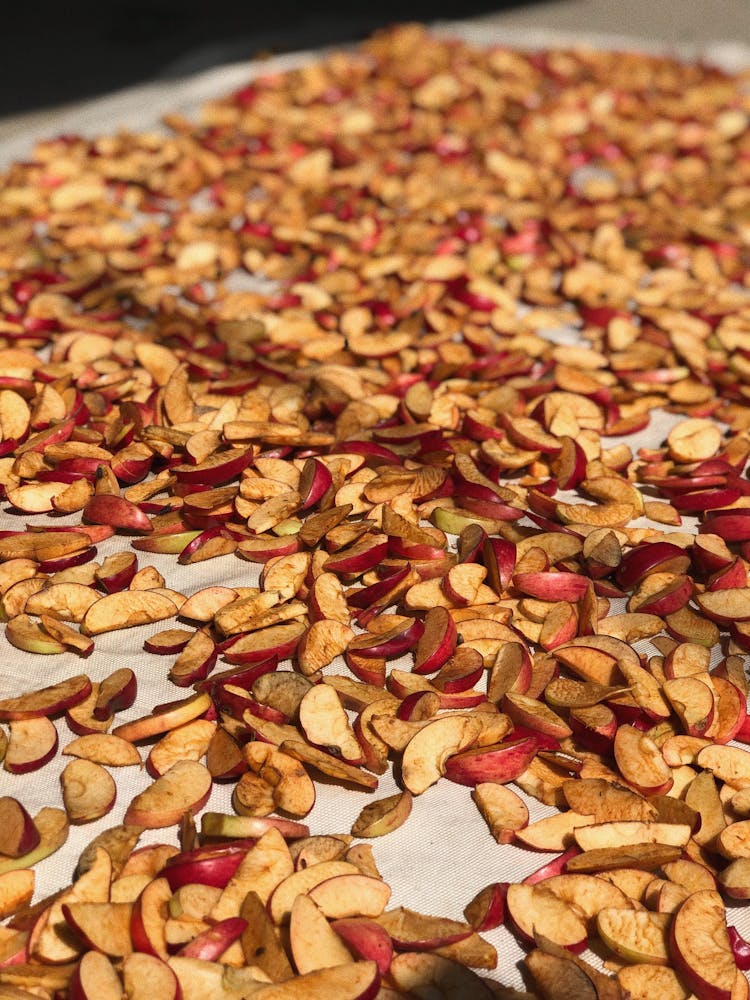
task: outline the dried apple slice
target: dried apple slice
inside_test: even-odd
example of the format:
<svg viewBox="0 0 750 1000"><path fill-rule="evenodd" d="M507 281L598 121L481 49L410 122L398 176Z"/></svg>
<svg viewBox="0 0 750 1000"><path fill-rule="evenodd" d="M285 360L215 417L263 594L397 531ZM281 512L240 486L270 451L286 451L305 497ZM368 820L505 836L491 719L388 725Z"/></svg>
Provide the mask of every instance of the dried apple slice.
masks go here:
<svg viewBox="0 0 750 1000"><path fill-rule="evenodd" d="M715 890L702 890L691 894L676 913L669 932L669 952L679 977L700 997L709 997L713 1000L731 1000L737 975L737 968L726 928L726 915L721 898Z"/></svg>
<svg viewBox="0 0 750 1000"><path fill-rule="evenodd" d="M77 759L70 762L63 770L60 777L64 805L70 822L75 825L92 822L101 818L113 808L116 797L116 786L113 778L101 765L86 759Z"/></svg>
<svg viewBox="0 0 750 1000"><path fill-rule="evenodd" d="M251 890L247 894L242 904L240 912L241 917L247 921L247 926L241 937L241 942L246 964L258 967L273 982L281 982L292 979L294 974L285 951L281 944L275 927L271 920L264 904L255 891Z"/></svg>
<svg viewBox="0 0 750 1000"><path fill-rule="evenodd" d="M34 818L34 824L39 834L40 840L36 847L27 854L14 858L8 857L0 858L0 876L12 871L29 868L55 852L64 844L67 839L69 828L67 816L63 810L45 806Z"/></svg>
<svg viewBox="0 0 750 1000"><path fill-rule="evenodd" d="M174 603L169 597L155 591L144 590L138 591L129 590L110 594L97 600L87 611L82 622L82 631L87 635L92 636L116 630L152 623L173 617L178 613Z"/></svg>
<svg viewBox="0 0 750 1000"><path fill-rule="evenodd" d="M476 784L472 792L472 796L488 826L491 834L498 843L512 843L516 833L528 824L529 820L528 808L518 794L506 786L490 781Z"/></svg>
<svg viewBox="0 0 750 1000"><path fill-rule="evenodd" d="M299 722L307 739L313 744L325 746L345 760L358 763L362 761L361 749L336 692L330 685L320 684L311 687L304 695L299 704Z"/></svg>
<svg viewBox="0 0 750 1000"><path fill-rule="evenodd" d="M438 989L445 1000L459 1000L464 997L471 997L477 1000L490 1000L494 995L493 991L473 972L457 962L434 954L406 952L394 957L390 969L390 974L399 989L413 992L417 995Z"/></svg>
<svg viewBox="0 0 750 1000"><path fill-rule="evenodd" d="M182 760L198 761L205 756L212 737L216 730L216 723L203 719L197 719L169 731L159 742L152 747L147 759L147 769L152 776L158 777L164 774L176 763Z"/></svg>
<svg viewBox="0 0 750 1000"><path fill-rule="evenodd" d="M349 862L338 860L321 862L299 870L289 875L277 884L271 893L268 902L268 912L275 924L279 925L289 921L294 900L299 894L307 894L318 884L330 878L341 875L359 875L359 869Z"/></svg>
<svg viewBox="0 0 750 1000"><path fill-rule="evenodd" d="M507 913L512 923L513 929L524 942L533 942L535 934L541 934L558 944L574 952L579 952L585 948L587 943L587 934L585 921L582 913L543 888L543 883L538 886L520 883L509 886L506 898Z"/></svg>
<svg viewBox="0 0 750 1000"><path fill-rule="evenodd" d="M392 796L367 804L362 810L353 824L351 832L356 837L366 837L370 838L382 836L402 826L411 813L412 805L412 796L407 790Z"/></svg>
<svg viewBox="0 0 750 1000"><path fill-rule="evenodd" d="M33 870L24 868L13 871L9 871L0 875L0 919L5 919L29 904L33 896L35 884L35 874Z"/></svg>
<svg viewBox="0 0 750 1000"><path fill-rule="evenodd" d="M113 767L141 765L142 761L137 749L129 742L113 735L96 733L82 736L68 744L63 750L63 754L77 757L91 761L95 763Z"/></svg>
<svg viewBox="0 0 750 1000"><path fill-rule="evenodd" d="M202 764L192 761L180 761L144 791L135 796L126 810L124 822L150 829L171 826L179 822L186 813L198 811L207 801L211 791L212 780L210 773Z"/></svg>
<svg viewBox="0 0 750 1000"><path fill-rule="evenodd" d="M40 834L31 817L22 804L16 799L9 796L3 796L0 800L0 854L13 858L18 858L32 851L39 845L41 838Z"/></svg>
<svg viewBox="0 0 750 1000"><path fill-rule="evenodd" d="M13 720L10 725L10 736L4 760L4 769L10 773L23 774L38 770L51 760L56 754L59 740L56 727L47 717Z"/></svg>

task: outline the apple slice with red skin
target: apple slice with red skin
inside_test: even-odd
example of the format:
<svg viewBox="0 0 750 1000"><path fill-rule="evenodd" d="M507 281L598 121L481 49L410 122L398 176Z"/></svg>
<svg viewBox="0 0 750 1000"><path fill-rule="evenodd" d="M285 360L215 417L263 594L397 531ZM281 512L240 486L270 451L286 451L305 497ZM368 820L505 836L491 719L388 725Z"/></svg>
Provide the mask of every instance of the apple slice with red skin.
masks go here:
<svg viewBox="0 0 750 1000"><path fill-rule="evenodd" d="M456 648L457 636L457 630L453 619L447 610L441 607L429 609L424 620L424 630L417 643L415 657L414 672L422 674L428 674L439 670L449 659Z"/></svg>
<svg viewBox="0 0 750 1000"><path fill-rule="evenodd" d="M662 686L662 691L680 720L684 731L688 736L701 737L708 732L713 721L716 707L713 688L696 676L686 676L666 680Z"/></svg>
<svg viewBox="0 0 750 1000"><path fill-rule="evenodd" d="M179 628L162 630L144 641L144 650L157 655L174 655L180 653L194 634L193 630Z"/></svg>
<svg viewBox="0 0 750 1000"><path fill-rule="evenodd" d="M0 800L0 854L13 858L19 858L37 848L41 840L40 834L27 810L18 800L9 796L2 796Z"/></svg>
<svg viewBox="0 0 750 1000"><path fill-rule="evenodd" d="M542 934L557 944L575 953L580 953L587 945L587 931L585 921L577 910L541 886L525 882L509 885L506 897L506 918L521 942L533 944L535 933Z"/></svg>
<svg viewBox="0 0 750 1000"><path fill-rule="evenodd" d="M57 684L0 701L0 721L28 720L60 714L69 708L85 700L91 692L91 680L85 675L76 675Z"/></svg>
<svg viewBox="0 0 750 1000"><path fill-rule="evenodd" d="M10 737L4 759L4 770L14 774L25 774L40 769L53 758L57 751L59 740L57 729L49 719L44 717L15 720L10 723Z"/></svg>
<svg viewBox="0 0 750 1000"><path fill-rule="evenodd" d="M491 930L503 924L505 917L505 902L510 882L494 882L479 891L464 909L464 916L473 929L478 932Z"/></svg>
<svg viewBox="0 0 750 1000"><path fill-rule="evenodd" d="M206 751L206 765L214 781L234 781L248 769L240 747L236 740L220 726L214 731Z"/></svg>
<svg viewBox="0 0 750 1000"><path fill-rule="evenodd" d="M473 932L471 925L467 923L421 913L404 907L399 907L383 913L377 917L377 922L389 935L396 951L414 951L427 952L437 948L454 944L469 937Z"/></svg>
<svg viewBox="0 0 750 1000"><path fill-rule="evenodd" d="M157 997L161 1000L182 1000L182 993L178 979L167 963L156 956L139 952L134 952L127 956L123 964L123 977L126 1000L153 1000ZM95 994L86 1000L95 1000Z"/></svg>
<svg viewBox="0 0 750 1000"><path fill-rule="evenodd" d="M162 874L173 892L184 885L194 883L222 888L226 886L240 866L248 851L255 843L254 837L237 841L226 841L222 843L207 845L188 852L180 852L170 857L162 869Z"/></svg>
<svg viewBox="0 0 750 1000"><path fill-rule="evenodd" d="M96 571L96 580L107 593L113 593L127 589L138 568L137 556L133 552L125 551L116 553L105 558L101 565Z"/></svg>
<svg viewBox="0 0 750 1000"><path fill-rule="evenodd" d="M95 951L89 951L84 954L74 971L68 987L70 1000L122 1000L122 983L115 969L105 954Z"/></svg>
<svg viewBox="0 0 750 1000"><path fill-rule="evenodd" d="M614 739L614 757L622 776L632 788L645 795L663 794L669 791L673 783L673 776L658 747L646 734L629 725L620 725Z"/></svg>
<svg viewBox="0 0 750 1000"><path fill-rule="evenodd" d="M177 952L178 956L199 959L203 961L216 962L231 945L240 938L247 926L247 921L240 917L231 917L224 920L220 920L211 927L199 934Z"/></svg>
<svg viewBox="0 0 750 1000"><path fill-rule="evenodd" d="M685 984L702 1000L732 1000L734 986L737 975L737 968L726 925L726 913L720 896L715 890L701 890L690 895L677 912L672 920L669 934L669 952L676 971Z"/></svg>
<svg viewBox="0 0 750 1000"><path fill-rule="evenodd" d="M420 794L437 782L444 772L445 762L453 755L469 746L479 734L481 724L476 719L465 716L449 716L431 722L411 739L405 748L402 758L402 777L407 789L414 794Z"/></svg>
<svg viewBox="0 0 750 1000"><path fill-rule="evenodd" d="M262 662L274 657L278 662L291 656L308 630L307 626L300 622L287 622L279 625L270 626L248 634L232 637L231 643L223 649L224 660L231 664L250 664Z"/></svg>
<svg viewBox="0 0 750 1000"><path fill-rule="evenodd" d="M572 731L562 718L552 711L549 707L535 699L519 693L510 691L503 696L502 703L503 711L510 717L514 724L524 726L532 730L559 739L563 739L571 735Z"/></svg>
<svg viewBox="0 0 750 1000"><path fill-rule="evenodd" d="M178 686L185 687L205 679L212 671L216 663L218 652L216 645L213 640L206 632L200 630L195 632L181 652L169 671L169 679Z"/></svg>
<svg viewBox="0 0 750 1000"><path fill-rule="evenodd" d="M130 933L133 950L162 959L167 959L167 947L165 933L165 926L168 913L168 906L173 890L166 878L159 877L150 882L139 895L132 907L130 926Z"/></svg>
<svg viewBox="0 0 750 1000"><path fill-rule="evenodd" d="M134 797L126 811L124 822L150 829L171 826L179 822L186 813L194 813L201 809L208 800L211 792L212 781L210 773L204 765L194 761L184 760L175 764L148 788Z"/></svg>
<svg viewBox="0 0 750 1000"><path fill-rule="evenodd" d="M716 699L716 730L713 737L714 742L718 744L726 744L735 739L746 723L747 715L747 697L735 684L721 676L712 675L712 683Z"/></svg>
<svg viewBox="0 0 750 1000"><path fill-rule="evenodd" d="M750 944L739 932L735 926L729 926L727 929L731 946L738 969L745 971L750 970Z"/></svg>
<svg viewBox="0 0 750 1000"><path fill-rule="evenodd" d="M93 717L103 722L118 712L127 710L134 704L137 693L137 678L132 669L124 667L116 670L100 683L97 699L93 712Z"/></svg>
<svg viewBox="0 0 750 1000"><path fill-rule="evenodd" d="M362 810L352 826L352 836L370 838L382 836L402 826L411 813L413 797L409 791L403 791L392 796L367 804Z"/></svg>
<svg viewBox="0 0 750 1000"><path fill-rule="evenodd" d="M0 877L9 872L30 868L59 849L65 842L68 836L69 824L65 812L60 809L44 806L34 818L34 824L40 834L40 840L36 847L29 852L16 858L8 857L0 857Z"/></svg>
<svg viewBox="0 0 750 1000"><path fill-rule="evenodd" d="M121 725L113 729L113 734L132 742L148 739L176 728L201 716L212 707L212 701L208 694L198 693L187 698L170 704L161 710L156 710L151 714Z"/></svg>
<svg viewBox="0 0 750 1000"><path fill-rule="evenodd" d="M288 840L304 838L310 836L309 827L305 824L275 816L259 817L236 816L210 812L204 812L201 818L201 837L205 839L237 839L260 838L271 827L275 828Z"/></svg>
<svg viewBox="0 0 750 1000"><path fill-rule="evenodd" d="M142 512L138 506L120 496L112 494L97 494L91 498L82 511L84 519L94 524L107 525L117 530L143 534L153 532L153 527L148 517Z"/></svg>
<svg viewBox="0 0 750 1000"><path fill-rule="evenodd" d="M521 739L502 742L487 746L474 747L449 757L444 763L444 775L450 780L463 785L474 786L483 782L492 782L503 784L512 781L527 768L539 748L533 737L526 737Z"/></svg>
<svg viewBox="0 0 750 1000"><path fill-rule="evenodd" d="M289 921L294 900L300 894L308 894L317 885L328 879L341 875L359 875L360 871L354 864L341 860L332 860L317 863L293 872L276 884L267 899L268 914L277 926Z"/></svg>

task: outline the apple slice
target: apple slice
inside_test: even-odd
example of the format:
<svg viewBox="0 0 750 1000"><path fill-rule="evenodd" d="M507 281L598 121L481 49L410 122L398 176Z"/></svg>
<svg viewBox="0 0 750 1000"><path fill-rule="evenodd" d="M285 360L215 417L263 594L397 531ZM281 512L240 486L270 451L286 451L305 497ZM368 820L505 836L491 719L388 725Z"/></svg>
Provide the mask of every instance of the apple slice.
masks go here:
<svg viewBox="0 0 750 1000"><path fill-rule="evenodd" d="M598 1000L601 994L584 970L578 967L571 961L561 956L547 953L537 948L524 957L524 963L532 978L535 986L544 997L574 997L578 1000Z"/></svg>
<svg viewBox="0 0 750 1000"><path fill-rule="evenodd" d="M352 956L342 939L332 928L317 904L308 895L298 895L292 906L289 928L289 937L292 955L299 974L304 974L320 969L347 964L352 961Z"/></svg>
<svg viewBox="0 0 750 1000"><path fill-rule="evenodd" d="M169 902L172 895L172 890L166 878L160 877L152 880L143 890L134 903L131 914L130 933L133 950L158 958L167 959L167 948L165 930Z"/></svg>
<svg viewBox="0 0 750 1000"><path fill-rule="evenodd" d="M250 890L241 904L240 916L248 923L242 935L241 943L246 963L259 969L273 982L281 982L292 979L294 974L285 951L280 942L277 930L270 918L265 905L255 891Z"/></svg>
<svg viewBox="0 0 750 1000"><path fill-rule="evenodd" d="M472 796L488 826L491 834L498 843L512 843L516 833L528 824L529 818L528 808L521 798L511 789L494 781L477 783L472 792Z"/></svg>
<svg viewBox="0 0 750 1000"><path fill-rule="evenodd" d="M502 703L503 710L517 726L523 726L536 732L562 739L572 735L572 731L562 718L541 702L520 693L509 691L503 696Z"/></svg>
<svg viewBox="0 0 750 1000"><path fill-rule="evenodd" d="M308 764L320 772L334 778L339 782L374 791L378 786L378 778L354 766L340 760L332 754L327 753L310 746L301 740L285 739L279 747L280 751L289 755L303 763Z"/></svg>
<svg viewBox="0 0 750 1000"><path fill-rule="evenodd" d="M516 933L522 942L533 943L535 934L542 934L554 942L576 953L583 950L587 943L587 934L585 921L581 911L563 901L540 885L520 884L509 885L506 900L506 912Z"/></svg>
<svg viewBox="0 0 750 1000"><path fill-rule="evenodd" d="M690 838L692 830L688 824L628 821L614 821L581 826L575 830L575 839L582 851L598 850L608 848L632 846L647 844L658 844L685 847Z"/></svg>
<svg viewBox="0 0 750 1000"><path fill-rule="evenodd" d="M82 622L82 632L90 636L164 620L175 616L177 612L174 602L168 597L154 590L128 590L107 595L96 601L87 611Z"/></svg>
<svg viewBox="0 0 750 1000"><path fill-rule="evenodd" d="M579 814L572 809L565 812L553 814L542 818L524 827L516 832L515 839L520 844L533 850L557 852L561 852L571 845L574 840L578 841L578 833L580 829L593 823L593 817Z"/></svg>
<svg viewBox="0 0 750 1000"><path fill-rule="evenodd" d="M537 741L532 736L514 740L474 747L451 756L445 761L444 774L449 780L466 785L473 786L483 782L495 782L500 784L512 781L525 771L536 754L538 749Z"/></svg>
<svg viewBox="0 0 750 1000"><path fill-rule="evenodd" d="M111 716L100 720L95 718L94 713L99 693L100 686L98 682L93 682L88 696L82 701L66 710L65 717L66 724L72 733L80 736L106 733L110 727L113 721Z"/></svg>
<svg viewBox="0 0 750 1000"><path fill-rule="evenodd" d="M88 696L91 690L91 680L85 675L76 675L56 684L0 701L0 720L27 720L59 714L82 701Z"/></svg>
<svg viewBox="0 0 750 1000"><path fill-rule="evenodd" d="M182 957L194 958L209 962L218 961L238 940L246 928L247 924L245 920L239 917L232 917L217 922L199 933L179 950L178 955Z"/></svg>
<svg viewBox="0 0 750 1000"><path fill-rule="evenodd" d="M411 739L405 748L402 759L402 778L408 790L413 794L421 794L438 781L445 772L445 765L448 758L471 745L481 731L481 724L475 717L461 716L448 716L431 722Z"/></svg>
<svg viewBox="0 0 750 1000"><path fill-rule="evenodd" d="M272 789L272 798L276 808L295 816L306 816L315 804L315 788L311 778L300 761L294 757L266 743L255 741L246 745L244 749L245 759L252 772L269 784Z"/></svg>
<svg viewBox="0 0 750 1000"><path fill-rule="evenodd" d="M28 905L34 893L35 881L35 873L29 869L20 869L12 871L7 871L0 876L0 919L5 919ZM2 958L0 958L0 965L2 965Z"/></svg>
<svg viewBox="0 0 750 1000"><path fill-rule="evenodd" d="M330 919L337 919L356 916L377 917L383 912L390 898L391 889L382 879L364 874L358 873L333 876L315 885L309 890L308 895L320 908L323 914Z"/></svg>
<svg viewBox="0 0 750 1000"><path fill-rule="evenodd" d="M369 961L351 962L347 964L313 971L282 983L264 986L251 994L244 991L240 996L251 996L260 1000L330 1000L333 996L340 1000L374 1000L379 991L380 977L376 963Z"/></svg>
<svg viewBox="0 0 750 1000"><path fill-rule="evenodd" d="M5 755L4 766L6 771L16 774L25 774L39 769L51 760L56 754L59 740L57 729L49 719L44 717L28 718L10 722L10 737Z"/></svg>
<svg viewBox="0 0 750 1000"><path fill-rule="evenodd" d="M311 687L304 695L299 704L299 723L306 737L311 743L329 748L344 760L354 763L360 763L362 759L361 749L336 692L330 685L319 684Z"/></svg>
<svg viewBox="0 0 750 1000"><path fill-rule="evenodd" d="M398 907L377 917L377 923L389 933L395 949L402 951L429 951L435 948L451 945L468 938L472 935L473 929L470 924L418 912L402 907Z"/></svg>
<svg viewBox="0 0 750 1000"><path fill-rule="evenodd" d="M34 824L40 836L39 842L33 850L17 858L5 857L0 857L0 876L12 871L29 868L58 850L66 841L68 834L69 826L66 814L63 810L45 806L34 818Z"/></svg>
<svg viewBox="0 0 750 1000"><path fill-rule="evenodd" d="M699 751L696 761L698 766L712 772L718 780L725 782L731 787L738 790L750 787L750 751L735 746L717 745L709 745Z"/></svg>
<svg viewBox="0 0 750 1000"><path fill-rule="evenodd" d="M108 902L71 902L63 904L62 911L65 920L88 947L109 956L122 957L130 954L133 949L130 933L130 929L133 906L129 903L116 903Z"/></svg>
<svg viewBox="0 0 750 1000"><path fill-rule="evenodd" d="M40 614L40 620L41 628L46 632L48 636L56 642L62 643L66 648L75 652L82 657L88 657L94 649L94 643L92 639L84 636L77 630L68 625L64 622L45 614Z"/></svg>
<svg viewBox="0 0 750 1000"><path fill-rule="evenodd" d="M412 807L412 794L408 791L403 791L392 796L367 804L353 823L351 832L356 837L366 837L370 838L382 836L402 826L411 813Z"/></svg>
<svg viewBox="0 0 750 1000"><path fill-rule="evenodd" d="M433 996L437 990L438 995L446 1000L464 1000L470 996L473 1000L491 1000L495 993L478 975L459 963L438 955L425 953L406 952L394 957L390 969L390 976L401 991L410 991L416 996Z"/></svg>
<svg viewBox="0 0 750 1000"><path fill-rule="evenodd" d="M122 985L119 975L107 957L98 951L89 951L84 954L75 969L70 981L69 992L71 1000L122 1000Z"/></svg>
<svg viewBox="0 0 750 1000"><path fill-rule="evenodd" d="M621 846L580 852L566 860L565 869L568 873L599 874L623 868L636 868L651 872L665 864L678 860L683 853L682 848L663 844L638 844L631 846Z"/></svg>
<svg viewBox="0 0 750 1000"><path fill-rule="evenodd" d="M161 1000L181 1000L181 993L178 980L175 974L166 962L155 956L139 952L134 952L126 957L123 966L123 977L126 1000L153 1000L157 997Z"/></svg>
<svg viewBox="0 0 750 1000"><path fill-rule="evenodd" d="M669 938L669 951L676 971L685 984L702 1000L731 1000L737 975L737 969L726 925L726 915L722 899L715 890L701 890L690 895L677 912L671 922Z"/></svg>
<svg viewBox="0 0 750 1000"><path fill-rule="evenodd" d="M212 781L210 773L202 764L188 760L178 762L148 788L134 797L126 811L124 822L150 829L171 826L179 822L186 813L195 813L204 806L210 796Z"/></svg>
<svg viewBox="0 0 750 1000"><path fill-rule="evenodd" d="M71 824L78 825L96 821L113 809L116 797L116 786L113 778L101 765L86 759L75 759L66 765L60 777L64 805Z"/></svg>
<svg viewBox="0 0 750 1000"><path fill-rule="evenodd" d="M0 854L13 858L19 858L36 849L40 843L41 836L31 817L22 804L16 799L9 796L2 796L0 800Z"/></svg>
<svg viewBox="0 0 750 1000"><path fill-rule="evenodd" d="M120 711L125 711L134 704L137 693L137 678L132 669L124 667L116 670L100 683L95 707L93 712L94 718L101 720L107 719Z"/></svg>
<svg viewBox="0 0 750 1000"><path fill-rule="evenodd" d="M632 726L622 725L618 728L614 741L614 757L621 774L631 787L645 795L653 795L667 792L672 786L673 778L671 770L665 761L657 745L648 736Z"/></svg>
<svg viewBox="0 0 750 1000"><path fill-rule="evenodd" d="M268 902L269 915L276 925L288 923L295 898L300 894L307 894L318 884L330 878L341 875L360 875L359 869L352 863L340 860L319 862L294 872L277 884L271 893Z"/></svg>
<svg viewBox="0 0 750 1000"><path fill-rule="evenodd" d="M206 753L212 737L217 728L216 723L203 719L196 719L172 730L162 737L152 748L146 761L147 769L153 777L159 777L165 774L172 766L180 761L200 761Z"/></svg>
<svg viewBox="0 0 750 1000"><path fill-rule="evenodd" d="M133 766L143 764L140 755L135 747L127 741L119 737L108 734L93 733L82 736L68 744L63 751L63 755L69 755L111 767Z"/></svg>
<svg viewBox="0 0 750 1000"><path fill-rule="evenodd" d="M113 735L132 742L138 742L172 730L199 717L212 708L212 700L207 693L198 693L182 700L167 705L151 714L121 725L113 729Z"/></svg>
<svg viewBox="0 0 750 1000"><path fill-rule="evenodd" d="M212 910L210 916L212 920L221 920L240 915L242 903L248 892L254 891L263 903L267 903L277 886L292 875L294 867L289 849L280 832L274 828L270 828L259 839L253 848L249 850L239 866L223 890L222 894Z"/></svg>
<svg viewBox="0 0 750 1000"><path fill-rule="evenodd" d="M617 980L622 988L632 1000L652 1000L655 996L662 1000L689 1000L689 995L679 978L671 968L645 963L625 966L617 971Z"/></svg>

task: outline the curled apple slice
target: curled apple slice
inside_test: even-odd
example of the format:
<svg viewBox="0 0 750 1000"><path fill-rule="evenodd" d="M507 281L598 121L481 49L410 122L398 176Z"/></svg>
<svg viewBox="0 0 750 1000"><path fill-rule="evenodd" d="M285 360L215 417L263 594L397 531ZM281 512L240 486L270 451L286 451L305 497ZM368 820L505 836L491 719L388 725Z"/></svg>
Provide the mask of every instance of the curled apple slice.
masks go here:
<svg viewBox="0 0 750 1000"><path fill-rule="evenodd" d="M384 835L400 827L410 815L412 807L412 797L409 791L405 791L368 804L362 810L352 826L352 834L356 837L367 837L371 838Z"/></svg>

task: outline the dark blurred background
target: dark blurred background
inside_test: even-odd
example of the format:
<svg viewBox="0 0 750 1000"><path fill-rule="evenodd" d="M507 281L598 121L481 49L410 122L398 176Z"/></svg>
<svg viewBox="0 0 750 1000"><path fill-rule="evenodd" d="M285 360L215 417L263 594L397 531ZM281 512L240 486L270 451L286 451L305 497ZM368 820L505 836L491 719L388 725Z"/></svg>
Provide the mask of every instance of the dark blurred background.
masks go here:
<svg viewBox="0 0 750 1000"><path fill-rule="evenodd" d="M200 0L58 0L53 4L22 0L6 0L0 6L0 116L91 97L154 78L174 78L225 63L270 54L359 40L378 28L397 21L465 18L497 11L533 6L534 0L404 0L380 0L375 4L318 2L305 6L293 0L256 0L243 3Z"/></svg>

